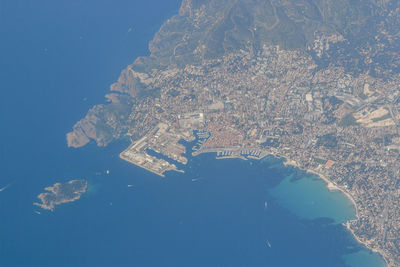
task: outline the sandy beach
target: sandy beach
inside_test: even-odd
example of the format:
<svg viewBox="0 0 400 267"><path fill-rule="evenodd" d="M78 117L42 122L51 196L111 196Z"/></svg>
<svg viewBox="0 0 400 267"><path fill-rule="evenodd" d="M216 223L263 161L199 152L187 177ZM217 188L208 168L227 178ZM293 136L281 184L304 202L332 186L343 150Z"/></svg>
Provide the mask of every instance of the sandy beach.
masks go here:
<svg viewBox="0 0 400 267"><path fill-rule="evenodd" d="M343 224L358 242L366 247L370 250L381 255L387 266L390 266L386 256L385 256L384 252L371 247L369 242L360 239L355 233L353 229L351 229L350 222L354 220L359 220L359 215L358 206L353 196L345 189L335 184L331 181L324 175L315 170L309 169L305 169L301 168L299 164L295 161L287 158L279 154L279 156L285 159L284 166L292 166L313 174L317 176L321 179L325 181L327 188L331 191L341 191L352 203L355 208L355 213L356 219L350 220Z"/></svg>

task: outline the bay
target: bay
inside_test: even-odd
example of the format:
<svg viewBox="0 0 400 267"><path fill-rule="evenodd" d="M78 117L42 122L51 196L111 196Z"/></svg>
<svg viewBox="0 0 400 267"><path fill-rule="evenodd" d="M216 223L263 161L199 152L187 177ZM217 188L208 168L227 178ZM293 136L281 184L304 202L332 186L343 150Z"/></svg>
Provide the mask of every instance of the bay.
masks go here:
<svg viewBox="0 0 400 267"><path fill-rule="evenodd" d="M268 158L262 161L216 160L212 154L191 158L184 174L170 173L163 179L119 159L118 155L128 144L124 141L116 142L105 148L99 148L92 144L82 149L67 149L65 135L92 105L103 102L109 86L116 80L121 70L138 56L148 54L147 45L164 21L178 11L180 0L120 1L55 1L7 0L0 2L0 57L0 74L2 93L0 100L1 131L0 158L1 165L0 186L11 185L0 193L0 266L337 266L365 266L367 261L378 267L382 264L380 258L360 245L340 223L354 216L354 209L343 194L329 192L322 181L292 168L284 167L279 159ZM46 186L82 177L89 181L89 191L78 201L57 207L54 213L41 210L32 205Z"/></svg>

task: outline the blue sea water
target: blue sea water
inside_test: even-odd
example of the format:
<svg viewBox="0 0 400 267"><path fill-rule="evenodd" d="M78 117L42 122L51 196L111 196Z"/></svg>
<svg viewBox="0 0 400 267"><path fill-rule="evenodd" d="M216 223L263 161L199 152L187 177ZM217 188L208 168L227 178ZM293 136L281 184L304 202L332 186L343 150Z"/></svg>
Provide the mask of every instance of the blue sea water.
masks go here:
<svg viewBox="0 0 400 267"><path fill-rule="evenodd" d="M340 223L354 216L354 209L343 194L329 192L322 181L295 169L283 167L281 160L269 158L262 161L215 160L213 155L203 155L190 159L185 174L170 173L163 179L119 159L118 155L128 144L122 141L101 149L92 144L82 149L67 149L65 135L93 104L102 102L110 84L116 80L121 70L138 56L147 54L147 44L162 23L179 9L180 0L117 1L103 0L72 1L34 0L2 0L0 4L0 79L1 83L0 114L1 124L0 139L0 187L11 185L0 193L0 266L248 266L383 266L381 259L358 244ZM32 204L47 185L83 177L90 182L89 191L79 201L59 206L54 213L40 210Z"/></svg>

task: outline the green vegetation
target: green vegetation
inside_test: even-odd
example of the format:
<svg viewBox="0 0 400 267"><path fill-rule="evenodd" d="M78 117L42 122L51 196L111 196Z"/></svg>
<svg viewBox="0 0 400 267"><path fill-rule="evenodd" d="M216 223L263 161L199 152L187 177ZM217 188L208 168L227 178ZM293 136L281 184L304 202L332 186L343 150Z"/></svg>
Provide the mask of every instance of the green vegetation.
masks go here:
<svg viewBox="0 0 400 267"><path fill-rule="evenodd" d="M314 161L322 165L326 164L327 160L326 159L316 158L318 157L313 157Z"/></svg>
<svg viewBox="0 0 400 267"><path fill-rule="evenodd" d="M318 137L317 146L323 146L329 148L335 148L337 145L337 138L335 134L325 134L327 135L320 136Z"/></svg>
<svg viewBox="0 0 400 267"><path fill-rule="evenodd" d="M53 211L55 208L55 206L65 203L72 202L80 198L81 195L86 192L89 183L85 180L72 180L65 183L57 183L50 187L46 187L45 190L48 192L42 193L37 197L41 200L41 203L33 203L36 205L41 207L41 208Z"/></svg>
<svg viewBox="0 0 400 267"><path fill-rule="evenodd" d="M356 120L352 114L348 114L344 117L343 117L339 124L339 125L343 127L354 126L358 125L358 124Z"/></svg>

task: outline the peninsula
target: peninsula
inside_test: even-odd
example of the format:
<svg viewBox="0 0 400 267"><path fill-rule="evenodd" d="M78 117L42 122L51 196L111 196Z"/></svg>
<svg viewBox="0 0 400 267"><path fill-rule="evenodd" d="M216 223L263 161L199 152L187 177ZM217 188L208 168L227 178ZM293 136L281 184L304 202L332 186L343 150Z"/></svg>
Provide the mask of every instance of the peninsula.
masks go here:
<svg viewBox="0 0 400 267"><path fill-rule="evenodd" d="M72 202L77 200L86 192L88 185L87 181L83 180L72 180L66 183L56 183L52 186L45 188L46 192L39 194L38 197L42 203L35 203L33 204L47 210L55 211L54 210L56 206L65 203Z"/></svg>
<svg viewBox="0 0 400 267"><path fill-rule="evenodd" d="M343 191L351 197L357 207L357 218L347 223L348 228L360 242L382 255L390 266L400 266L400 108L400 34L400 2L396 0L321 0L183 0L179 13L165 22L150 44L150 56L139 58L125 69L106 97L109 103L94 106L83 119L76 123L67 137L69 147L82 147L93 139L100 147L120 138L129 138L133 142L119 157L159 175L170 170L177 170L176 165L151 154L150 150L181 163L186 164L185 149L178 140L194 140L196 134L199 141L196 145L194 155L216 151L218 157L261 158L267 155L281 156L298 167L320 175L331 186Z"/></svg>

